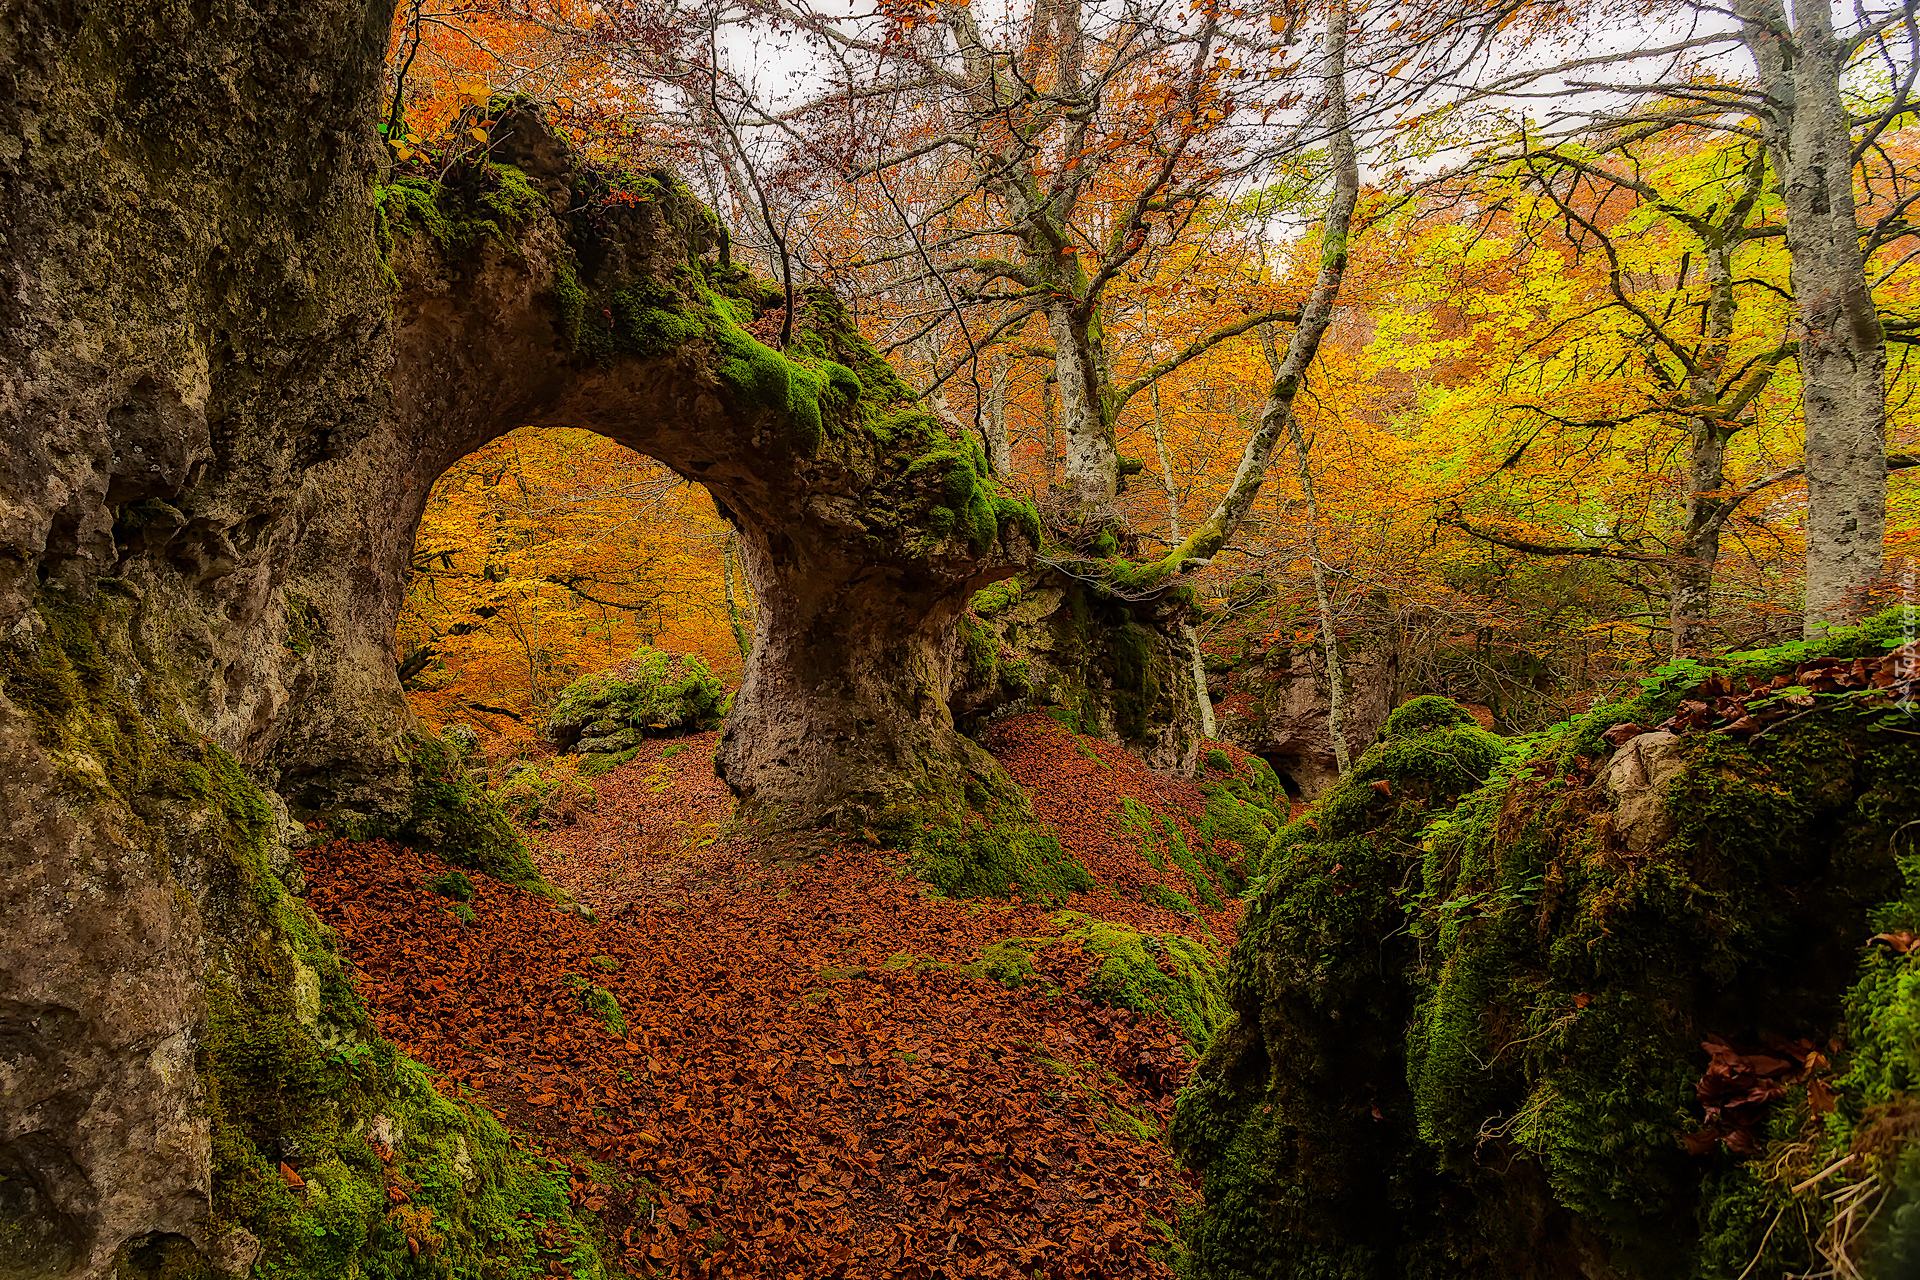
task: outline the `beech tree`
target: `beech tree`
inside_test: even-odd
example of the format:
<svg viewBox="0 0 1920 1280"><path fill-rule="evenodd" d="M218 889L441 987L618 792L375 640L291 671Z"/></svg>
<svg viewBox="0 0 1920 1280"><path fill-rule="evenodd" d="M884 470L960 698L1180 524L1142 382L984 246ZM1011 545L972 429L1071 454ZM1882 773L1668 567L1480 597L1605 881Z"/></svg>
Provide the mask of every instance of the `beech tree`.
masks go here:
<svg viewBox="0 0 1920 1280"><path fill-rule="evenodd" d="M1475 96L1627 94L1628 106L1599 112L1565 101L1551 115L1556 127L1580 132L1597 126L1640 137L1682 125L1705 126L1762 142L1783 198L1784 231L1791 258L1806 444L1807 524L1804 630L1809 637L1867 612L1883 566L1886 504L1886 329L1874 305L1865 263L1877 248L1914 232L1908 217L1920 188L1889 159L1873 221L1862 224L1855 182L1888 129L1912 110L1920 41L1913 0L1855 8L1850 24L1836 25L1831 0L1795 0L1791 12L1781 0L1733 0L1734 27L1724 26L1726 10L1702 0L1682 0L1664 12L1691 16L1700 32L1665 45L1593 56L1492 78ZM1753 71L1744 82L1716 73L1709 58L1741 49ZM1852 91L1877 76L1882 83L1860 96ZM1634 69L1651 64L1658 70L1636 81Z"/></svg>

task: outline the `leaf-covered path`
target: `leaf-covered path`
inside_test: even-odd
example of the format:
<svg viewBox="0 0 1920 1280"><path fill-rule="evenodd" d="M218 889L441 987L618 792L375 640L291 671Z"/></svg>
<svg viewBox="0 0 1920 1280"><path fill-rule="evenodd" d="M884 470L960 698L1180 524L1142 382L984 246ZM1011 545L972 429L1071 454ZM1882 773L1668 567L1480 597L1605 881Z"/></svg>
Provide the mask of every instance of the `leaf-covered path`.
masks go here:
<svg viewBox="0 0 1920 1280"><path fill-rule="evenodd" d="M447 871L434 857L380 842L322 844L304 855L312 904L338 931L379 1028L453 1087L467 1090L574 1161L577 1202L597 1213L619 1256L636 1274L702 1276L1164 1276L1169 1227L1194 1194L1158 1137L1191 1064L1188 1046L1160 1020L1102 1004L1088 990L1095 960L1068 938L1037 949L1034 978L1010 990L986 974L980 953L998 942L1062 934L1051 907L931 898L886 854L846 847L811 865L783 870L710 838L727 801L708 773L710 746L688 738L668 757L659 746L601 781L602 804L586 823L540 839L547 874L600 911L598 924L562 912L532 894L475 875L469 925L430 884ZM1152 870L1125 866L1126 840L1116 837L1120 795L1144 796L1161 812L1197 814L1201 792L1052 728L1028 732L1006 753L1017 776L1062 750L1042 808L1106 884L1152 879ZM1184 931L1224 947L1225 912L1209 926L1114 893L1077 896L1073 909L1150 932ZM624 1035L590 1011L594 986L618 1000Z"/></svg>

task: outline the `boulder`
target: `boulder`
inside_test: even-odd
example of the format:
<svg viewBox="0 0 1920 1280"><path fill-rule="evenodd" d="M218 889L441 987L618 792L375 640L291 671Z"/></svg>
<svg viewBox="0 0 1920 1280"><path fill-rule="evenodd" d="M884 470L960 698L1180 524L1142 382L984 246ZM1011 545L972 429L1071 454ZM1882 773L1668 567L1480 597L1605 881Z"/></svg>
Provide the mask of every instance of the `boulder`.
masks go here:
<svg viewBox="0 0 1920 1280"><path fill-rule="evenodd" d="M724 716L726 690L699 656L644 646L618 667L582 677L564 691L549 715L547 733L562 750L584 754L616 753L630 748L644 738L690 734L718 728Z"/></svg>

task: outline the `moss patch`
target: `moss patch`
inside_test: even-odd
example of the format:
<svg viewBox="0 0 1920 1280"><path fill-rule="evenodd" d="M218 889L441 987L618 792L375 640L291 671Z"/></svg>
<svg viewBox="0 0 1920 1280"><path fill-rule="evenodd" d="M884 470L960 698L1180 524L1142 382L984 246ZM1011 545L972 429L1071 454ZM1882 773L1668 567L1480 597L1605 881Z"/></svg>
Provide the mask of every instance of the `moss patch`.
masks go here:
<svg viewBox="0 0 1920 1280"><path fill-rule="evenodd" d="M990 979L1012 989L1036 977L1036 956L1049 947L1074 944L1099 961L1087 992L1113 1006L1160 1018L1179 1031L1196 1052L1202 1052L1232 1016L1224 998L1222 962L1206 945L1180 934L1150 934L1077 912L1062 911L1053 918L1057 933L1036 937L1010 938L983 947L975 961L961 969L970 975Z"/></svg>
<svg viewBox="0 0 1920 1280"><path fill-rule="evenodd" d="M1343 783L1270 841L1227 976L1238 1023L1219 1037L1177 1110L1172 1141L1206 1179L1207 1209L1192 1226L1190 1265L1199 1276L1365 1277L1524 1274L1542 1258L1598 1254L1623 1276L1735 1278L1756 1264L1773 1274L1815 1266L1810 1239L1827 1225L1821 1197L1870 1172L1901 1194L1910 1143L1889 1139L1881 1156L1796 1197L1790 1188L1853 1149L1910 1096L1916 1003L1903 950L1859 947L1871 933L1920 928L1920 910L1891 842L1920 816L1920 754L1876 712L1838 698L1750 740L1706 733L1685 737L1662 797L1670 825L1634 836L1601 779L1609 725L1663 720L1705 672L1681 663L1652 677L1638 694L1521 743L1502 744L1439 699L1409 702ZM1760 1052L1771 1036L1844 1046L1824 1084L1837 1105L1823 1120L1803 1079L1786 1085L1751 1137L1766 1149L1753 1161L1709 1139L1696 1156L1680 1140L1703 1124L1696 1094L1708 1034ZM1786 671L1811 654L1796 646L1721 663L1745 679ZM1891 636L1884 620L1819 645L1819 652L1884 651ZM1861 1248L1898 1251L1893 1231Z"/></svg>
<svg viewBox="0 0 1920 1280"><path fill-rule="evenodd" d="M934 808L902 816L885 825L884 839L891 845L905 850L914 875L947 897L1021 897L1029 901L1052 903L1092 888L1094 882L1084 867L1061 847L1056 832L1031 817L1010 799L983 796L976 805Z"/></svg>

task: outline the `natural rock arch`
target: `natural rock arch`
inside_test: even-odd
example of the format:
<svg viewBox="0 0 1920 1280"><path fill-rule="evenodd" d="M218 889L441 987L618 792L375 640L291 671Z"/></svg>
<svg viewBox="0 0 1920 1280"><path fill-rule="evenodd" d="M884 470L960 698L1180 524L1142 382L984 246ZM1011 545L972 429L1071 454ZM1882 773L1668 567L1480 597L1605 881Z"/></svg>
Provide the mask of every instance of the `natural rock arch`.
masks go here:
<svg viewBox="0 0 1920 1280"><path fill-rule="evenodd" d="M394 821L418 779L389 639L419 505L444 465L501 429L559 421L608 433L709 486L739 522L762 605L761 633L720 763L754 815L783 824L954 808L992 763L954 731L944 703L948 626L973 587L1013 568L1034 533L1031 512L994 495L974 448L922 415L825 296L808 299L797 349L780 356L751 341L739 326L767 300L744 274L700 261L712 228L696 203L664 181L612 203L526 110L503 122L492 167L459 173L450 189L376 188L375 96L392 7L381 0L262 0L234 7L8 0L0 35L0 831L0 1272L38 1276L136 1270L178 1245L238 1257L246 1242L208 1238L222 1158L271 1181L272 1162L249 1145L248 1084L221 1063L323 1063L322 1043L371 1034L319 925L300 902L288 805ZM392 1059L362 1083L361 1108L401 1106Z"/></svg>
<svg viewBox="0 0 1920 1280"><path fill-rule="evenodd" d="M520 425L574 426L597 431L705 486L741 532L744 563L760 603L758 632L716 765L754 817L786 826L836 819L863 826L917 793L957 793L967 773L992 773L991 762L954 729L947 706L954 622L975 589L1011 572L1030 555L1039 533L1031 508L997 493L980 447L917 408L907 387L855 332L837 300L822 290L800 298L788 352L767 349L741 327L782 304L777 292L719 260L717 226L703 207L663 171L620 186L582 164L547 130L536 107L521 104L500 115L486 162L461 168L449 183L403 180L382 190L376 216L394 297L392 401L386 420L339 462L287 590L317 608L316 630L330 639L325 683L279 753L296 797L337 802L376 740L406 721L388 652L413 536L431 483L460 456Z"/></svg>

